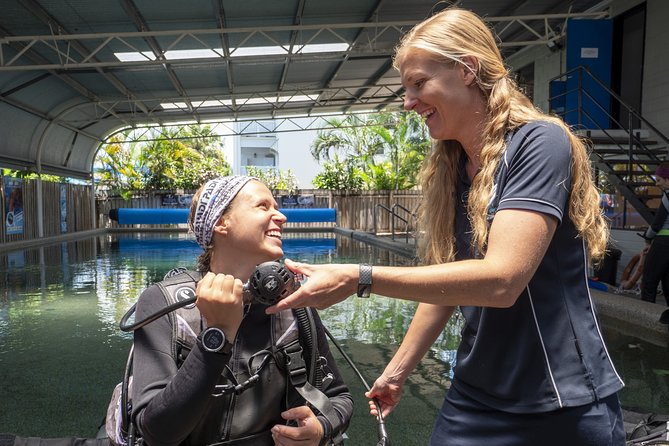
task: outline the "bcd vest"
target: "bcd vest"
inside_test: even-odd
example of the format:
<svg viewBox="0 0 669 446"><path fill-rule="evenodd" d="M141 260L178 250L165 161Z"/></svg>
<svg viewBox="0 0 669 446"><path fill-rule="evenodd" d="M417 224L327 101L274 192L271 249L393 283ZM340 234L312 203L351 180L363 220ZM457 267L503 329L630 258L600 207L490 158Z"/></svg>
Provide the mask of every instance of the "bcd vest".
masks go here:
<svg viewBox="0 0 669 446"><path fill-rule="evenodd" d="M230 361L224 370L212 398L207 414L187 438L190 444L225 445L273 445L269 429L274 425L286 423L279 414L288 408L303 405L306 401L329 421L332 427L340 426L339 418L327 396L322 392L332 380L332 375L324 371L325 361L319 355L315 323L310 309L285 310L269 317L265 314L263 305L246 305L244 317L234 344ZM198 334L205 328L201 314L194 303L167 313L172 327L172 356L179 368L195 345ZM167 275L165 280L157 283L168 306L194 296L197 282L201 277L201 273L181 270ZM341 435L337 435L331 444L342 444Z"/></svg>

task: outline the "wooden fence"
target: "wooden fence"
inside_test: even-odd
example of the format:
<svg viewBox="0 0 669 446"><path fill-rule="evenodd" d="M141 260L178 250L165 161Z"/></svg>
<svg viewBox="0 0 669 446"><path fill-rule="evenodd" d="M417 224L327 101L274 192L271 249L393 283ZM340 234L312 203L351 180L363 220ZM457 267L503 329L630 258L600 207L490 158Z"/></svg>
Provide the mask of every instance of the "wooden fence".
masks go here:
<svg viewBox="0 0 669 446"><path fill-rule="evenodd" d="M64 184L41 181L43 207L42 216L43 237L48 237L100 228L117 228L122 226L109 219L109 210L116 208L148 208L189 207L189 201L178 199L190 197L194 191L140 193L127 199L117 196L98 197L94 202L92 198L93 190L90 185ZM276 191L275 196L280 207L313 208L332 208L336 210L338 227L375 233L389 233L393 224L396 233L415 230L415 215L421 199L421 193L417 190L389 191L364 191L356 192L307 189L291 196L281 191ZM39 184L37 180L22 180L20 187L23 211L23 233L7 234L7 196L4 181L0 181L0 198L2 217L0 224L0 244L38 239L38 214L37 209ZM289 223L285 227L289 229L306 230L329 230L335 224L326 222L304 223ZM134 225L130 228L165 228L167 225ZM395 211L396 217L391 218L391 210ZM95 210L91 209L95 201ZM177 225L184 229L186 225ZM61 210L64 224L61 220Z"/></svg>
<svg viewBox="0 0 669 446"><path fill-rule="evenodd" d="M94 229L93 211L92 207L94 202L92 198L93 190L90 185L68 184L41 181L42 203L42 214L41 219L44 237L48 237ZM0 243L32 240L39 237L38 221L40 217L38 211L38 200L39 180L22 179L15 193L19 198L23 213L23 223L22 230L18 233L8 233L8 211L8 197L12 191L6 191L4 177L0 176L0 210L2 217L0 224Z"/></svg>
<svg viewBox="0 0 669 446"><path fill-rule="evenodd" d="M415 216L422 196L420 190L384 191L363 191L357 192L302 189L294 197L280 191L275 191L275 197L280 207L297 208L335 208L337 215L337 226L345 228L370 232L385 233L390 233L392 222L396 233L415 230ZM188 199L183 200L179 198L192 196L193 191L185 191L178 193L162 191L138 195L127 199L117 196L110 196L98 202L98 227L103 228L127 227L109 219L109 210L116 208L165 208L188 207ZM329 223L288 223L285 228L298 229L328 229L333 225ZM142 228L150 228L165 227L165 225L141 225ZM396 216L393 221L390 211L394 211Z"/></svg>

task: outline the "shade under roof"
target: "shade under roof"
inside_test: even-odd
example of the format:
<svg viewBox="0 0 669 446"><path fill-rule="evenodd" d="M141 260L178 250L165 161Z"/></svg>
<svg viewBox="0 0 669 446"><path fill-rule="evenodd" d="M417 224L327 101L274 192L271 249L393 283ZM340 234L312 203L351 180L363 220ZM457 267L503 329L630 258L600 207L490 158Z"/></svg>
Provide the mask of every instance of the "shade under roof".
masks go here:
<svg viewBox="0 0 669 446"><path fill-rule="evenodd" d="M312 115L374 111L399 107L402 90L390 58L401 35L425 18L449 5L442 1L414 0L192 0L188 2L177 0L0 0L0 166L85 179L90 178L96 150L109 134L121 128L154 123L279 117L298 113ZM601 2L590 0L534 0L526 3L513 0L473 0L456 2L489 19L502 41L503 52L508 56L528 45L542 45L563 36L566 16L602 17ZM248 54L250 48L265 47L259 54Z"/></svg>

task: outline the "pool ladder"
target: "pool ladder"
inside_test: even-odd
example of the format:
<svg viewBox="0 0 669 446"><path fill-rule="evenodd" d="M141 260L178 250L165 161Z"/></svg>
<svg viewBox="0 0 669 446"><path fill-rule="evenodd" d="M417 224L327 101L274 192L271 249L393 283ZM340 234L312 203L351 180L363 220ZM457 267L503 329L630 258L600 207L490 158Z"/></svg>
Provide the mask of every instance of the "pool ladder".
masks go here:
<svg viewBox="0 0 669 446"><path fill-rule="evenodd" d="M378 234L378 215L379 211L386 211L390 216L390 232L391 238L394 242L396 236L395 229L396 225L395 223L397 219L404 224L404 234L406 243L409 243L409 237L414 235L409 230L410 225L414 222L414 228L417 217L417 210L412 212L410 210L398 203L396 203L390 208L382 204L376 204L374 208L373 221L374 235ZM398 213L398 210L402 211L406 218Z"/></svg>

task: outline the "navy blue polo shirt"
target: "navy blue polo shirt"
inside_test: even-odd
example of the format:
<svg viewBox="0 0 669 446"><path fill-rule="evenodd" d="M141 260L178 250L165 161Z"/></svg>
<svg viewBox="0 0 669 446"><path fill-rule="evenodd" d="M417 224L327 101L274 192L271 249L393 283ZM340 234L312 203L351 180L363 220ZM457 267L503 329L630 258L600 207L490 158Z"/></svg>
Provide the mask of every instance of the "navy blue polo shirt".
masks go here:
<svg viewBox="0 0 669 446"><path fill-rule="evenodd" d="M505 209L523 209L550 215L559 222L546 254L528 285L511 308L460 307L465 319L455 368L453 385L463 394L494 409L516 413L546 412L564 407L584 405L613 394L624 386L614 367L603 340L593 301L587 285L587 250L568 215L569 191L571 187L571 147L567 136L559 126L545 122L532 122L521 127L507 137L507 147L500 164L489 211L490 219L498 211ZM466 216L467 193L470 185L462 164L458 189L459 202L456 218L457 259L474 258L470 243L470 225Z"/></svg>

